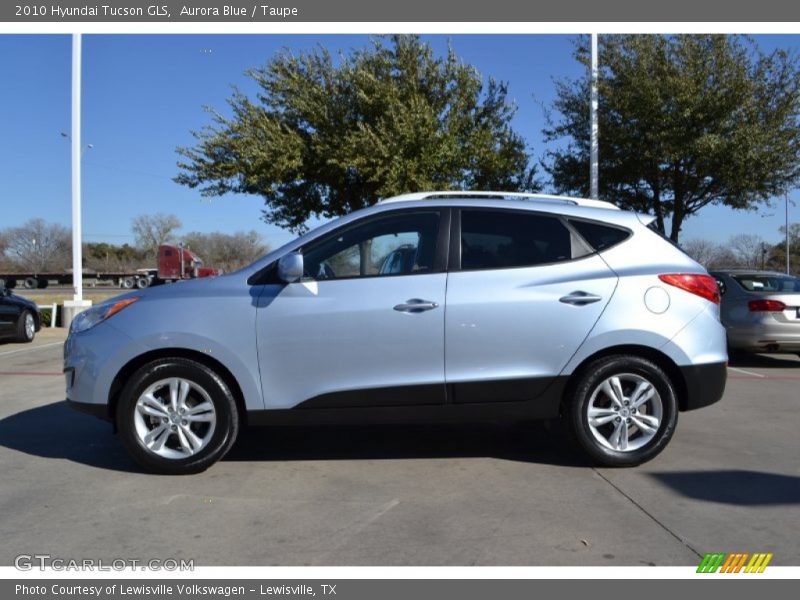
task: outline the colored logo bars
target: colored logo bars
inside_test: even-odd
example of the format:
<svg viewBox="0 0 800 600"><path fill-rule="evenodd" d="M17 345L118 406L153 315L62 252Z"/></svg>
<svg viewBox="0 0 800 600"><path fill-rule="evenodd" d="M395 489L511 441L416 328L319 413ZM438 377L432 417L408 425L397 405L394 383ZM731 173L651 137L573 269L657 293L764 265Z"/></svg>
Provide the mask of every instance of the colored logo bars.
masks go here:
<svg viewBox="0 0 800 600"><path fill-rule="evenodd" d="M746 573L763 573L773 556L773 553L732 553L728 554L724 553L707 553L697 569L696 573L737 573L741 572Z"/></svg>

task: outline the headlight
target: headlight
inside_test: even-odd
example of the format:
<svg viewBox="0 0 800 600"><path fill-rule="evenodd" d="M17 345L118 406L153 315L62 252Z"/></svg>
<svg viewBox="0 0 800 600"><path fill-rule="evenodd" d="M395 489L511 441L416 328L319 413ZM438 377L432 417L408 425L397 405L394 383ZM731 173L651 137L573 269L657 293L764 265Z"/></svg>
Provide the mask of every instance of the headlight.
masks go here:
<svg viewBox="0 0 800 600"><path fill-rule="evenodd" d="M132 297L113 303L105 304L90 308L80 313L73 319L70 329L70 333L79 333L87 330L117 313L138 300L138 297Z"/></svg>

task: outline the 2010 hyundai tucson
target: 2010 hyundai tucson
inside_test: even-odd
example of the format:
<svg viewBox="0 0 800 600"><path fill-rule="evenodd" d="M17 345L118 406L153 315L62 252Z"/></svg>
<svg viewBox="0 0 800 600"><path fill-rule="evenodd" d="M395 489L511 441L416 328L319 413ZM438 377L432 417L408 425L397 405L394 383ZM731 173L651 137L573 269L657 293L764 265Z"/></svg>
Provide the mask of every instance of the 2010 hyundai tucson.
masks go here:
<svg viewBox="0 0 800 600"><path fill-rule="evenodd" d="M207 468L229 451L241 426L273 423L410 420L427 421L563 418L584 450L600 465L631 466L653 458L666 447L675 429L679 412L714 404L723 394L726 377L726 337L719 319L719 292L715 281L702 267L646 226L653 219L594 200L488 192L429 192L396 197L323 225L235 273L138 291L98 305L77 316L64 349L68 401L75 407L113 421L128 452L149 471L186 474Z"/></svg>

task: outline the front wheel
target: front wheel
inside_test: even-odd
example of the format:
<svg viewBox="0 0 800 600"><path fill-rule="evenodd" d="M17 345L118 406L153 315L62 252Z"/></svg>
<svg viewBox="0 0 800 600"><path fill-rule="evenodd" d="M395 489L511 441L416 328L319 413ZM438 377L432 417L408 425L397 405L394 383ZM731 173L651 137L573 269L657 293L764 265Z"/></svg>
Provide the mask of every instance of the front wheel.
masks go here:
<svg viewBox="0 0 800 600"><path fill-rule="evenodd" d="M612 467L636 466L653 458L663 450L673 435L677 422L678 406L674 385L664 371L651 361L637 356L621 355L602 358L587 366L572 389L573 393L564 413L570 430L578 444L600 465Z"/></svg>
<svg viewBox="0 0 800 600"><path fill-rule="evenodd" d="M201 472L224 456L236 440L239 424L236 403L227 385L215 372L204 365L184 358L166 358L149 363L138 370L123 389L116 412L116 422L122 442L135 460L147 470L155 473L176 475Z"/></svg>

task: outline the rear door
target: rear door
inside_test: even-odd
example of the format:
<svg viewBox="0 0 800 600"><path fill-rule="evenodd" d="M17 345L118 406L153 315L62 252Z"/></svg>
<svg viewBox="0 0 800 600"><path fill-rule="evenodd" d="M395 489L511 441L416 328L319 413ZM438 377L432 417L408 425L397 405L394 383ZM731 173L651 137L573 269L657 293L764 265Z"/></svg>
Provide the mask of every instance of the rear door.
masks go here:
<svg viewBox="0 0 800 600"><path fill-rule="evenodd" d="M461 403L534 399L558 375L589 334L615 290L617 277L599 256L557 216L529 211L463 208L454 214L451 250L452 261L447 286L445 369L446 380L454 391L453 403Z"/></svg>

